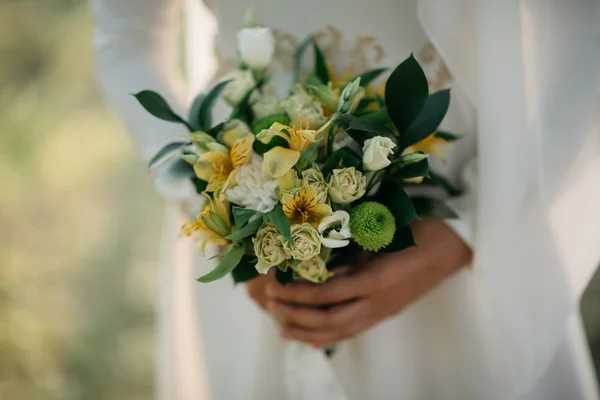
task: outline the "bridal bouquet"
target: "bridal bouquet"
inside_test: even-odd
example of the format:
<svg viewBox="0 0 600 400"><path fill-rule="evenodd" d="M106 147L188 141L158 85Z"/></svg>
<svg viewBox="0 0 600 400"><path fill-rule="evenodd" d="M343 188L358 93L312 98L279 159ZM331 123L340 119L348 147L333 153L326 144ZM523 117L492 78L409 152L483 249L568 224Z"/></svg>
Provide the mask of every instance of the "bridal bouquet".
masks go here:
<svg viewBox="0 0 600 400"><path fill-rule="evenodd" d="M333 267L348 263L361 252L396 252L415 244L408 223L423 216L447 217L453 214L442 203L432 199L410 198L405 189L415 185L437 185L453 190L441 177L430 174L428 160L430 154L440 155L439 147L455 139L455 135L437 130L449 107L450 96L448 89L430 94L426 77L420 65L412 55L396 67L386 79L384 90L377 91L375 83L383 81L387 69L370 70L344 81L333 78L330 62L313 38L309 38L297 48L295 83L287 97L279 98L272 93L269 84L269 65L272 61L275 41L270 28L250 24L238 33L240 61L238 69L225 76L207 93L196 96L187 119L175 114L159 93L144 91L134 95L145 109L158 118L184 125L189 131L183 140L166 144L149 163L151 169L161 165L173 179L191 179L199 195L206 197L206 203L194 219L181 227L181 235L193 237L201 254L212 246L218 246L220 262L214 270L199 278L200 283L214 281L231 273L236 283L246 281L275 268L278 281L285 283L298 278L321 284L334 274ZM220 98L233 108L226 121L213 124L211 111ZM301 66L311 52L314 66L304 75Z"/></svg>

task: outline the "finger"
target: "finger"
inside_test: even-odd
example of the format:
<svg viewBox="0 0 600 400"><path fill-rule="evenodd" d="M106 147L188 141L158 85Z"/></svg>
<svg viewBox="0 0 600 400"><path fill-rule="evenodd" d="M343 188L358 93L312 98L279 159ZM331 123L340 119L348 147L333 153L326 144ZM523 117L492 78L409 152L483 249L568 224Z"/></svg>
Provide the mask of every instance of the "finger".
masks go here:
<svg viewBox="0 0 600 400"><path fill-rule="evenodd" d="M328 330L323 330L315 331L295 326L289 325L283 326L281 330L281 335L284 339L295 340L312 344L316 347L321 348L332 346L344 340L351 338L361 331L362 331L359 324L355 324L344 329Z"/></svg>
<svg viewBox="0 0 600 400"><path fill-rule="evenodd" d="M328 329L337 329L345 327L355 323L359 320L366 318L369 314L368 302L364 300L360 300L341 304L327 308L321 308L309 307L283 303L275 301L269 301L268 306L269 311L273 313L281 324L293 325L299 327L313 330Z"/></svg>
<svg viewBox="0 0 600 400"><path fill-rule="evenodd" d="M267 285L267 296L272 299L290 303L294 303L304 305L326 305L344 302L355 299L369 293L376 288L373 284L376 272L374 269L368 268L353 274L339 276L321 284L301 283L291 283L284 286L271 284Z"/></svg>

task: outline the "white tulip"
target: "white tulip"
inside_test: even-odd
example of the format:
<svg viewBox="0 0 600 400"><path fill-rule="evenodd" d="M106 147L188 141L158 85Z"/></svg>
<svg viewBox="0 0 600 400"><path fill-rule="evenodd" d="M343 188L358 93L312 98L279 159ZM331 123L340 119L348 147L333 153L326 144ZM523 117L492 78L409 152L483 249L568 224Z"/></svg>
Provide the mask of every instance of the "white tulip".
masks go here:
<svg viewBox="0 0 600 400"><path fill-rule="evenodd" d="M350 241L348 240L351 236L350 227L349 228L350 216L346 211L340 210L334 212L331 216L324 218L318 226L318 232L320 233L322 240L322 245L329 248L340 248L348 245Z"/></svg>
<svg viewBox="0 0 600 400"><path fill-rule="evenodd" d="M365 141L363 147L363 164L365 169L371 171L376 171L385 168L391 164L391 161L387 158L393 153L393 149L396 145L389 137L377 136Z"/></svg>
<svg viewBox="0 0 600 400"><path fill-rule="evenodd" d="M271 63L275 49L275 38L270 28L257 26L245 28L238 32L238 43L241 59L251 68L257 70L265 69Z"/></svg>

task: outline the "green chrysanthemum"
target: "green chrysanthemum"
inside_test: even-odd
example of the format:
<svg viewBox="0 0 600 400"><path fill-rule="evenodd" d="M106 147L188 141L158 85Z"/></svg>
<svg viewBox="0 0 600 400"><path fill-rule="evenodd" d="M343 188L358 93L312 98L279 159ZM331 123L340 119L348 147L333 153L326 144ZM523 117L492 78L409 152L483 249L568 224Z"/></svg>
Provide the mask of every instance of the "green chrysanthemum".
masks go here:
<svg viewBox="0 0 600 400"><path fill-rule="evenodd" d="M393 215L385 205L375 202L365 202L352 209L350 216L350 231L354 240L367 251L377 251L389 245L393 240L396 229L395 219Z"/></svg>

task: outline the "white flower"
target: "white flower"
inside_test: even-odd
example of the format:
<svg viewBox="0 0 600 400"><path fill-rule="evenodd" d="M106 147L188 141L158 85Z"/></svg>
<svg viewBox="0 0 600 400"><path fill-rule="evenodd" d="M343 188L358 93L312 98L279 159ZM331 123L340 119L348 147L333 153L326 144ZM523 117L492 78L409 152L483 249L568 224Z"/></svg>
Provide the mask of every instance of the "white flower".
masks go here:
<svg viewBox="0 0 600 400"><path fill-rule="evenodd" d="M236 70L222 77L222 81L231 80L227 85L223 93L223 99L232 107L236 106L249 91L255 86L256 82L252 73L250 70Z"/></svg>
<svg viewBox="0 0 600 400"><path fill-rule="evenodd" d="M388 159L389 155L393 154L393 149L396 145L390 138L379 136L373 138L365 141L363 147L363 164L366 170L375 171L385 168L391 164L391 161Z"/></svg>
<svg viewBox="0 0 600 400"><path fill-rule="evenodd" d="M323 113L323 109L320 103L315 101L311 96L304 92L301 92L294 94L282 101L280 105L288 115L292 121L300 117L302 124L307 119L310 123L310 129L317 130L324 125L327 120Z"/></svg>
<svg viewBox="0 0 600 400"><path fill-rule="evenodd" d="M318 227L318 231L321 235L322 241L322 245L329 248L340 248L348 245L350 241L348 240L351 236L349 224L350 222L350 216L346 211L340 210L334 212L331 216L324 218L320 223Z"/></svg>
<svg viewBox="0 0 600 400"><path fill-rule="evenodd" d="M271 62L275 49L275 38L270 28L264 27L248 27L239 31L237 36L240 55L243 62L247 64L251 68L257 70L265 69Z"/></svg>
<svg viewBox="0 0 600 400"><path fill-rule="evenodd" d="M276 95L266 95L261 98L252 104L251 107L254 113L256 120L260 120L265 118L271 115L279 114L283 113L283 109L280 106L280 102Z"/></svg>
<svg viewBox="0 0 600 400"><path fill-rule="evenodd" d="M269 179L266 175L264 175L261 168L263 162L256 156L250 164L239 167L236 171L235 178L237 185L233 188L226 191L225 196L231 203L263 213L267 213L273 210L278 201L275 191L277 185L277 181Z"/></svg>

